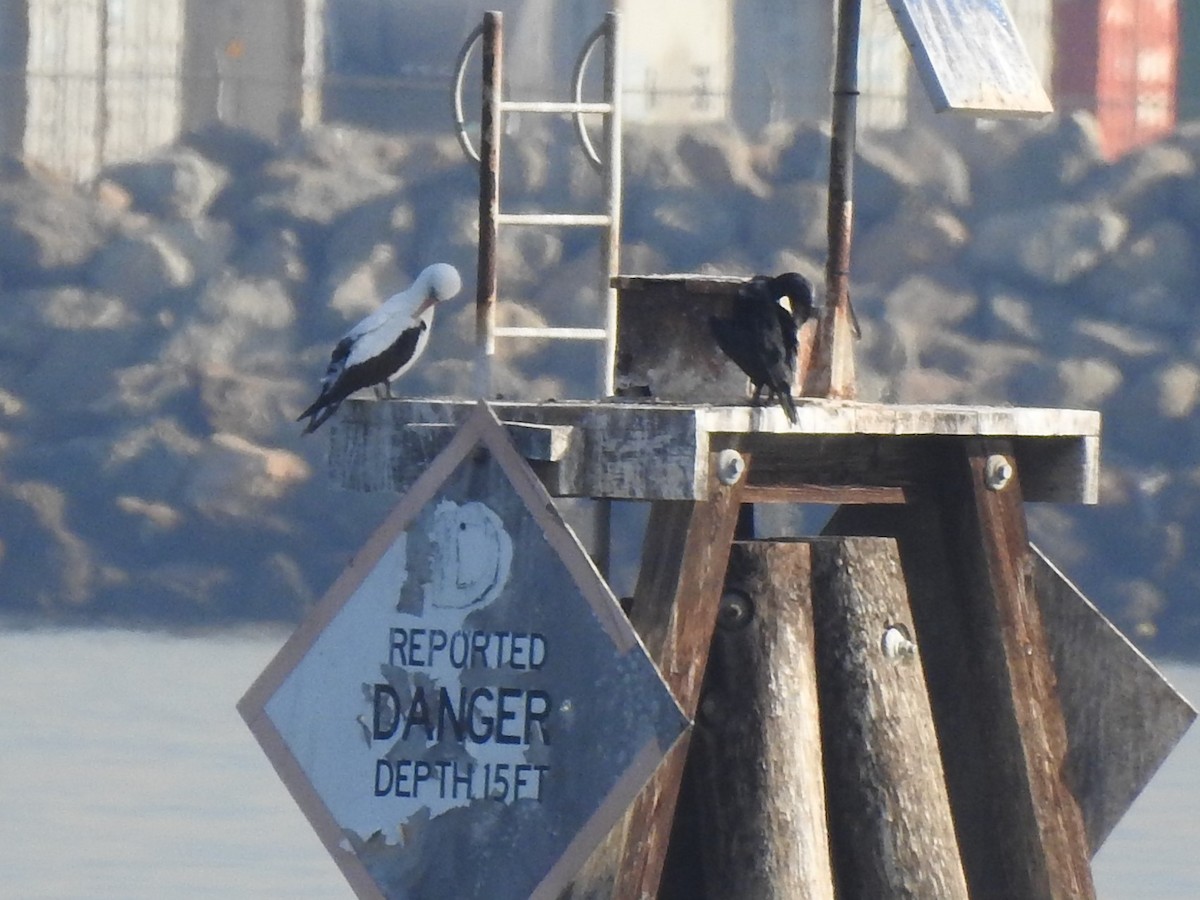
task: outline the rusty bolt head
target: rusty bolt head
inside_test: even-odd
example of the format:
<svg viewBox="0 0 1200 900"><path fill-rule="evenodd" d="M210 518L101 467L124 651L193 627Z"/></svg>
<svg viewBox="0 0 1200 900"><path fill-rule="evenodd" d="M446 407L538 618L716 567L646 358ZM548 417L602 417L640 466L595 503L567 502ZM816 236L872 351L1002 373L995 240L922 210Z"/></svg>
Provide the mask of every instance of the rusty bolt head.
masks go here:
<svg viewBox="0 0 1200 900"><path fill-rule="evenodd" d="M988 457L985 466L985 483L988 489L995 491L1001 490L1008 485L1014 473L1013 464L1004 456L997 453Z"/></svg>
<svg viewBox="0 0 1200 900"><path fill-rule="evenodd" d="M753 603L747 595L741 591L736 589L725 591L721 598L717 616L717 624L723 629L729 631L737 630L747 625L752 620L754 613Z"/></svg>
<svg viewBox="0 0 1200 900"><path fill-rule="evenodd" d="M738 451L731 449L724 449L717 455L717 475L720 482L725 485L731 486L737 483L745 472L746 466L745 460Z"/></svg>

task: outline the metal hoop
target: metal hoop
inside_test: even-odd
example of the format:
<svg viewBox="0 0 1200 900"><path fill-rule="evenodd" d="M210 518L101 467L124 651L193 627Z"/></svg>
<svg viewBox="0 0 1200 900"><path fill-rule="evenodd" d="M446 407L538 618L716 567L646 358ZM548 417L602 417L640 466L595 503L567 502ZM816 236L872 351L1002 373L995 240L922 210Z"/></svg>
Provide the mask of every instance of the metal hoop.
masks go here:
<svg viewBox="0 0 1200 900"><path fill-rule="evenodd" d="M482 38L485 29L481 22L468 36L459 52L456 62L454 88L453 93L456 137L465 155L476 163L481 163L481 157L471 142L466 130L462 99L463 82L470 55L475 46Z"/></svg>
<svg viewBox="0 0 1200 900"><path fill-rule="evenodd" d="M475 163L481 163L481 159L466 130L462 93L467 66L472 52L483 36L484 28L481 23L468 35L458 54L455 65L453 96L455 135L464 154ZM607 35L607 23L597 27L587 39L576 61L572 74L572 94L574 102L582 103L584 72L597 44ZM604 165L586 128L583 112L574 112L573 117L577 136L588 160L597 170L602 170Z"/></svg>
<svg viewBox="0 0 1200 900"><path fill-rule="evenodd" d="M607 22L597 27L587 39L576 61L572 76L572 96L575 103L582 103L582 84L584 71L593 51L600 40L606 36ZM604 165L595 148L583 120L583 113L577 111L573 117L578 137L586 156L597 170L602 170Z"/></svg>

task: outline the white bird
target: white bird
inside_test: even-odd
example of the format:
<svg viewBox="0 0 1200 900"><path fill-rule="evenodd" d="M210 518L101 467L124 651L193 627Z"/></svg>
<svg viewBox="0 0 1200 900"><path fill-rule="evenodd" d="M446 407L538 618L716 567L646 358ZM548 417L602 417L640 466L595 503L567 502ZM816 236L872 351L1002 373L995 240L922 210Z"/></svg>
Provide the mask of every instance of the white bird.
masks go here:
<svg viewBox="0 0 1200 900"><path fill-rule="evenodd" d="M452 265L437 262L423 270L410 288L389 298L378 309L351 328L336 345L322 380L320 395L296 420L310 419L303 434L312 433L336 411L341 402L354 392L383 383L386 396L391 397L390 383L408 371L425 350L433 321L436 304L458 294L462 286L461 276Z"/></svg>

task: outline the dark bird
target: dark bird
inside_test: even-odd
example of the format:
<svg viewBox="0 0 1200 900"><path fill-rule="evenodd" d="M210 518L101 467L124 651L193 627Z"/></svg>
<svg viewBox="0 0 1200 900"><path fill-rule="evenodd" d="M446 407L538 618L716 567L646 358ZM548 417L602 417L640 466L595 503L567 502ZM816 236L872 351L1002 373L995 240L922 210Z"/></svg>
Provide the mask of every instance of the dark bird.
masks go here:
<svg viewBox="0 0 1200 900"><path fill-rule="evenodd" d="M427 345L437 303L453 297L461 290L462 282L458 271L450 264L436 263L423 270L410 288L389 298L375 311L350 329L335 346L321 384L320 395L296 420L310 419L303 434L312 433L334 413L342 401L357 390L382 384L387 397L391 396L390 383L409 370L424 351Z"/></svg>
<svg viewBox="0 0 1200 900"><path fill-rule="evenodd" d="M796 408L791 395L798 350L798 330L814 313L814 293L812 283L799 273L789 272L773 277L760 275L753 276L739 291L734 303L732 315L725 318L710 316L710 328L719 347L749 378L754 387L753 403L760 403L763 391L767 391L767 401L778 400L792 425L797 422Z"/></svg>

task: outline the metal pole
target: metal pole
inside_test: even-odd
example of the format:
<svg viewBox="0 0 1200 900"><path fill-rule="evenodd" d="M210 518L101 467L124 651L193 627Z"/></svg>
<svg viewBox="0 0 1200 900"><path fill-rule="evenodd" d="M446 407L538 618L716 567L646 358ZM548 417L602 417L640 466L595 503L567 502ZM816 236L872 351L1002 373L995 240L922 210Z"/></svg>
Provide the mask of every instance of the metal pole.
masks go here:
<svg viewBox="0 0 1200 900"><path fill-rule="evenodd" d="M834 72L827 231L828 239L828 256L826 270L826 309L820 324L813 368L814 379L807 383L805 393L834 397L853 397L855 392L853 359L850 332L857 331L849 295L851 238L853 215L853 165L855 150L858 89L857 63L862 0L838 0Z"/></svg>
<svg viewBox="0 0 1200 900"><path fill-rule="evenodd" d="M858 92L857 66L861 5L861 0L839 0L833 93L828 220L828 236L827 287L830 299L839 307L848 303L848 290L853 204L853 169L856 139L856 119Z"/></svg>
<svg viewBox="0 0 1200 900"><path fill-rule="evenodd" d="M492 358L495 353L495 317L497 294L496 246L499 211L499 169L500 165L503 34L501 13L496 11L485 12L482 60L482 92L480 158L479 235L477 273L476 321L477 341L476 392L480 398L489 398L492 388Z"/></svg>

